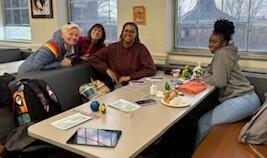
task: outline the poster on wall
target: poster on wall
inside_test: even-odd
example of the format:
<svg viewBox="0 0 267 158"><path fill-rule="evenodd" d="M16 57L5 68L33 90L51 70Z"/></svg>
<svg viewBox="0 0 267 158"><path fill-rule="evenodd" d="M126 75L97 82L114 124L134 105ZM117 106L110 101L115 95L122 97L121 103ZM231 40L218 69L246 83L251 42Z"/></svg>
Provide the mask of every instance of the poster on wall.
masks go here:
<svg viewBox="0 0 267 158"><path fill-rule="evenodd" d="M31 12L32 18L53 18L53 17L52 0L30 0L31 4Z"/></svg>
<svg viewBox="0 0 267 158"><path fill-rule="evenodd" d="M133 22L139 25L144 25L146 24L145 13L145 7L143 6L133 6Z"/></svg>

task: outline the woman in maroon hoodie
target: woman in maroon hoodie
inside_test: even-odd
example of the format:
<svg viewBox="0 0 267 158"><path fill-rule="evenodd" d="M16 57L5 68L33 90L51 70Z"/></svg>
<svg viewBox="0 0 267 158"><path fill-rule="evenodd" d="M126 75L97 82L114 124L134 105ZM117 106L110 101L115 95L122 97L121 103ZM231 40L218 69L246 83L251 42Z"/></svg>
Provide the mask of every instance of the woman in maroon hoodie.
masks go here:
<svg viewBox="0 0 267 158"><path fill-rule="evenodd" d="M114 43L109 45L109 46L102 49L96 53L89 57L88 62L103 76L107 75L108 77L104 81L112 90L115 84L119 84L123 85L127 84L131 80L136 80L144 77L153 76L156 72L156 68L151 56L148 50L145 45L141 43L139 37L138 28L136 24L131 22L128 22L124 24L120 37L120 41Z"/></svg>

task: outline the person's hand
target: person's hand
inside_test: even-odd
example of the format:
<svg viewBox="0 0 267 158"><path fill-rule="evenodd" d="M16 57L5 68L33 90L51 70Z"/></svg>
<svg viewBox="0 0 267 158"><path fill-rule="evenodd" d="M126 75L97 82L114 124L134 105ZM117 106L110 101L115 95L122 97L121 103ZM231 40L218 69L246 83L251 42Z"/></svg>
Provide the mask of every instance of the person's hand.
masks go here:
<svg viewBox="0 0 267 158"><path fill-rule="evenodd" d="M108 75L112 80L113 83L114 81L117 85L119 83L117 77L116 73L114 73L111 69L107 69L106 72Z"/></svg>
<svg viewBox="0 0 267 158"><path fill-rule="evenodd" d="M119 79L119 83L122 84L129 81L131 79L130 76L121 76Z"/></svg>
<svg viewBox="0 0 267 158"><path fill-rule="evenodd" d="M64 58L60 63L61 66L64 67L72 66L71 61L69 58Z"/></svg>

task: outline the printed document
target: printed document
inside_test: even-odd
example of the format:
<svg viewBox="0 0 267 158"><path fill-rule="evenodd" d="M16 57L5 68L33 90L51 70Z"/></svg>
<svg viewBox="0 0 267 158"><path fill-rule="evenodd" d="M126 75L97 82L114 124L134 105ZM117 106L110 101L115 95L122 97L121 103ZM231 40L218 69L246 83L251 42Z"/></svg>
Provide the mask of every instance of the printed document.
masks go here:
<svg viewBox="0 0 267 158"><path fill-rule="evenodd" d="M78 112L78 113L73 114L62 119L56 121L51 124L57 128L61 129L66 130L79 124L93 118L92 116L85 115Z"/></svg>
<svg viewBox="0 0 267 158"><path fill-rule="evenodd" d="M136 104L123 99L120 99L114 102L109 105L115 108L125 112L129 112L134 111L140 108L140 106Z"/></svg>

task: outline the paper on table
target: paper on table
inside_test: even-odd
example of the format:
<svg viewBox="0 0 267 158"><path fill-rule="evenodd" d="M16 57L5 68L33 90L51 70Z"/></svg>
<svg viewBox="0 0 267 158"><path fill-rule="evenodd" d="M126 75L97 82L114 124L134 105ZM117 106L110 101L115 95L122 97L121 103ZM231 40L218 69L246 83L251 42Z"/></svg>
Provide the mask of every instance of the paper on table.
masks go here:
<svg viewBox="0 0 267 158"><path fill-rule="evenodd" d="M109 104L111 106L115 108L125 112L129 112L134 111L140 108L140 106L134 103L132 103L128 101L123 99L120 99L118 100L113 103Z"/></svg>
<svg viewBox="0 0 267 158"><path fill-rule="evenodd" d="M83 122L93 118L92 116L88 116L80 113L77 113L73 114L64 118L51 123L51 124L57 128L61 129L66 130L79 124Z"/></svg>

